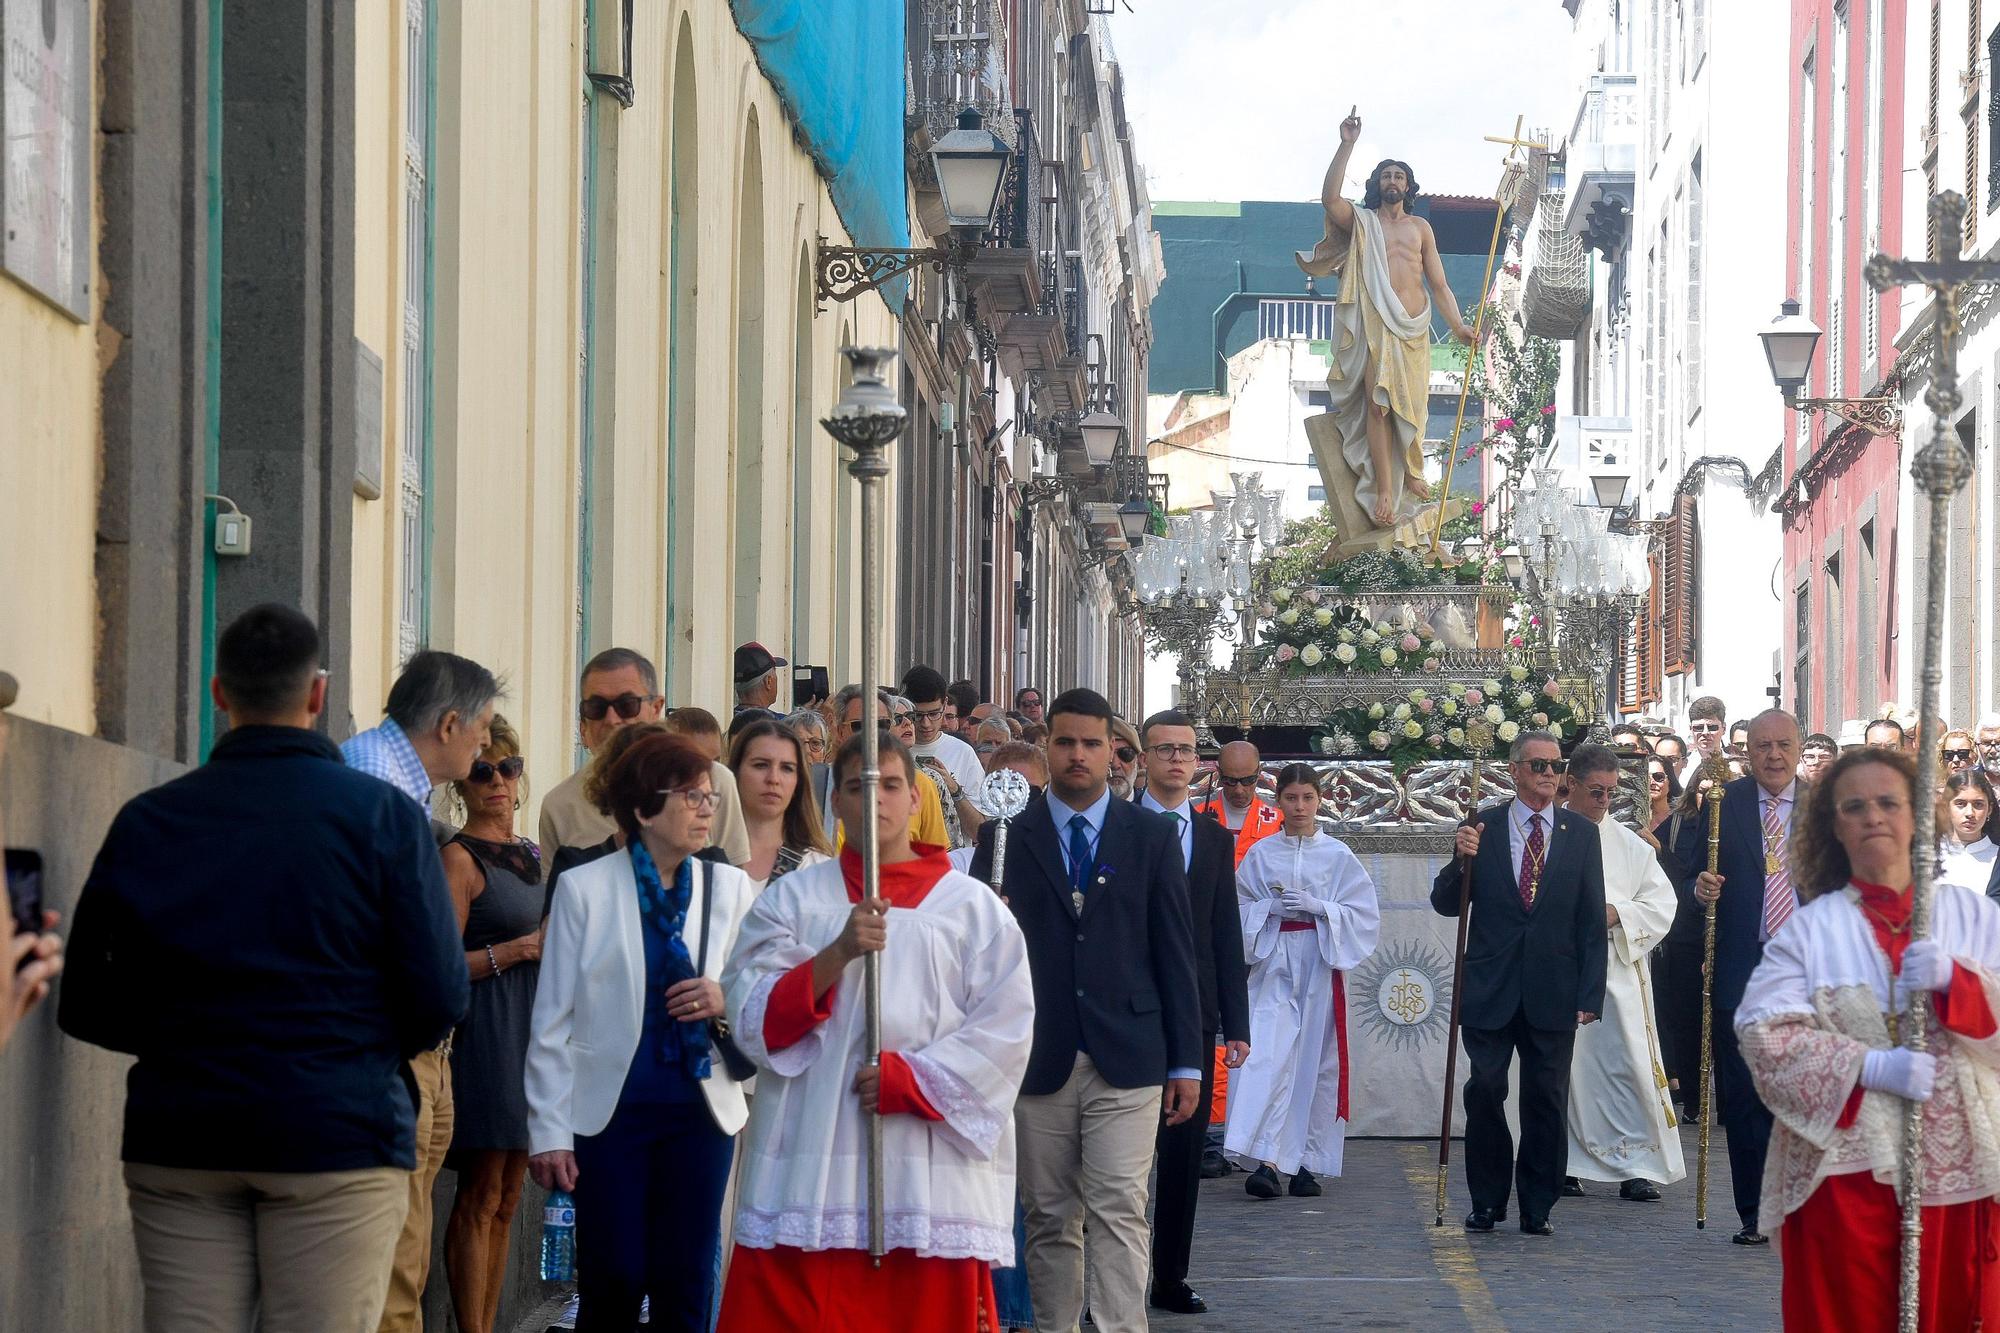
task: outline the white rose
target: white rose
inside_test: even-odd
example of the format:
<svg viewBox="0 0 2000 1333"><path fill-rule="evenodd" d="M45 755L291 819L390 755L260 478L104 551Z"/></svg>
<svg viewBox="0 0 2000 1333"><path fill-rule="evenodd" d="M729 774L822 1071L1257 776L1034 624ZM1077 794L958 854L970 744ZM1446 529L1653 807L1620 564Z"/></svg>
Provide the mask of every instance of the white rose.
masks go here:
<svg viewBox="0 0 2000 1333"><path fill-rule="evenodd" d="M1380 731L1372 731L1369 736L1369 745L1376 750L1386 750L1390 743L1390 737L1387 733Z"/></svg>
<svg viewBox="0 0 2000 1333"><path fill-rule="evenodd" d="M1484 714L1488 722L1497 726L1505 721L1504 711L1498 704L1490 704L1484 709Z"/></svg>
<svg viewBox="0 0 2000 1333"><path fill-rule="evenodd" d="M1422 687L1411 689L1407 697L1413 702L1421 701L1427 697L1427 693Z"/></svg>
<svg viewBox="0 0 2000 1333"><path fill-rule="evenodd" d="M1356 640L1356 635L1351 629L1343 628L1336 632L1338 641L1344 644L1353 644Z"/></svg>
<svg viewBox="0 0 2000 1333"><path fill-rule="evenodd" d="M1439 704L1439 710L1443 715L1448 717L1457 715L1459 705L1456 701L1448 698Z"/></svg>
<svg viewBox="0 0 2000 1333"><path fill-rule="evenodd" d="M1423 728L1421 724L1412 720L1405 723L1402 728L1403 735L1410 739L1420 739L1423 735Z"/></svg>
<svg viewBox="0 0 2000 1333"><path fill-rule="evenodd" d="M1385 710L1382 704L1376 703L1369 707L1367 715L1372 720L1381 720L1385 715Z"/></svg>
<svg viewBox="0 0 2000 1333"><path fill-rule="evenodd" d="M1465 740L1465 734L1462 729L1453 726L1445 734L1446 740L1455 747L1464 745Z"/></svg>
<svg viewBox="0 0 2000 1333"><path fill-rule="evenodd" d="M1335 751L1335 742L1331 736L1321 736L1317 742L1317 749L1324 755L1332 755Z"/></svg>
<svg viewBox="0 0 2000 1333"><path fill-rule="evenodd" d="M1360 641L1364 646L1373 647L1380 643L1381 635L1371 627L1360 631Z"/></svg>
<svg viewBox="0 0 2000 1333"><path fill-rule="evenodd" d="M1508 671L1511 680L1517 683L1526 679L1528 672L1524 666L1516 664L1509 667Z"/></svg>
<svg viewBox="0 0 2000 1333"><path fill-rule="evenodd" d="M1399 703L1393 710L1392 716L1397 721L1401 722L1410 718L1413 710L1408 703Z"/></svg>
<svg viewBox="0 0 2000 1333"><path fill-rule="evenodd" d="M1527 692L1520 692L1515 697L1515 702L1517 709L1525 711L1531 708L1534 702L1534 696Z"/></svg>
<svg viewBox="0 0 2000 1333"><path fill-rule="evenodd" d="M1496 730L1496 736L1502 743L1511 743L1518 735L1520 730L1517 724L1511 721L1506 721L1499 724Z"/></svg>
<svg viewBox="0 0 2000 1333"><path fill-rule="evenodd" d="M1497 696L1502 688L1499 681L1495 679L1488 678L1482 682L1482 687L1487 696Z"/></svg>
<svg viewBox="0 0 2000 1333"><path fill-rule="evenodd" d="M1324 653L1317 644L1309 644L1301 650L1299 661L1308 667L1318 666L1324 659Z"/></svg>
<svg viewBox="0 0 2000 1333"><path fill-rule="evenodd" d="M1447 687L1448 694L1455 700L1464 698L1466 693L1466 688L1463 684L1453 683Z"/></svg>
<svg viewBox="0 0 2000 1333"><path fill-rule="evenodd" d="M1333 617L1332 611L1324 607L1314 610L1313 617L1315 624L1321 627L1325 627L1331 624Z"/></svg>
<svg viewBox="0 0 2000 1333"><path fill-rule="evenodd" d="M1287 626L1295 625L1299 619L1299 613L1296 608L1288 608L1277 617L1278 621Z"/></svg>
<svg viewBox="0 0 2000 1333"><path fill-rule="evenodd" d="M1351 643L1343 642L1336 646L1334 653L1335 658L1341 665L1351 665L1358 656L1357 651Z"/></svg>
<svg viewBox="0 0 2000 1333"><path fill-rule="evenodd" d="M1385 667L1393 667L1399 659L1397 651L1391 647L1384 646L1380 650L1380 660Z"/></svg>

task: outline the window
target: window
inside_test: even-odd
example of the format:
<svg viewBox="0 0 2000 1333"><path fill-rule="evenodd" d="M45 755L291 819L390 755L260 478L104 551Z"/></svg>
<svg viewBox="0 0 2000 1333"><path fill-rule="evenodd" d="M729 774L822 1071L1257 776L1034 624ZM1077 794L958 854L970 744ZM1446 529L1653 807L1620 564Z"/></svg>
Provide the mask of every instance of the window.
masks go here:
<svg viewBox="0 0 2000 1333"><path fill-rule="evenodd" d="M1877 626L1878 566L1876 556L1876 526L1871 519L1860 524L1855 551L1855 583L1857 595L1856 624L1854 628L1856 676L1855 683L1855 716L1867 717L1873 714L1878 699Z"/></svg>
<svg viewBox="0 0 2000 1333"><path fill-rule="evenodd" d="M1331 410L1331 392L1326 390L1307 391L1306 398L1306 406L1321 412Z"/></svg>
<svg viewBox="0 0 2000 1333"><path fill-rule="evenodd" d="M1842 678L1845 641L1843 624L1845 603L1838 535L1829 541L1824 564L1825 605L1823 615L1824 675L1823 730L1834 730L1844 715L1845 699L1845 683Z"/></svg>
<svg viewBox="0 0 2000 1333"><path fill-rule="evenodd" d="M433 89L430 0L405 0L405 84L402 108L403 168L403 220L402 351L399 435L398 605L397 630L398 663L405 661L425 644L429 631L431 410L430 397L431 335L430 284L433 202L430 186Z"/></svg>
<svg viewBox="0 0 2000 1333"><path fill-rule="evenodd" d="M1979 162L1979 128L1978 83L1982 76L1981 37L1983 29L1981 0L1967 0L1967 53L1963 89L1964 101L1961 110L1965 136L1965 194L1970 204L1975 205L1978 198ZM1968 252L1976 249L1977 225L1980 211L1976 206L1969 206L1966 211L1964 226L1964 247Z"/></svg>
<svg viewBox="0 0 2000 1333"><path fill-rule="evenodd" d="M1659 537L1660 556L1655 585L1659 590L1659 615L1663 674L1670 676L1688 674L1695 669L1699 599L1699 547L1696 504L1692 496L1677 495Z"/></svg>
<svg viewBox="0 0 2000 1333"><path fill-rule="evenodd" d="M1810 583L1800 583L1795 591L1795 656L1793 666L1793 713L1800 718L1808 718L1811 714L1811 685L1809 673L1810 648Z"/></svg>
<svg viewBox="0 0 2000 1333"><path fill-rule="evenodd" d="M1848 79L1849 7L1845 0L1837 0L1833 12L1833 32L1830 65L1831 95L1828 131L1831 206L1825 209L1827 224L1826 271L1828 278L1826 386L1831 393L1839 393L1844 382L1845 352L1844 327L1846 277L1844 254L1849 202L1847 126L1850 108Z"/></svg>
<svg viewBox="0 0 2000 1333"><path fill-rule="evenodd" d="M1977 641L1974 632L1982 595L1978 564L1980 539L1979 488L1966 485L1951 500L1950 521L1948 626L1946 632L1949 693L1947 716L1961 721L1975 716L1974 689L1979 673ZM1957 424L1959 440L1973 458L1978 458L1980 437L1977 409L1967 411ZM1976 401L1979 395L1976 380L1967 385L1966 398Z"/></svg>
<svg viewBox="0 0 2000 1333"><path fill-rule="evenodd" d="M1816 227L1814 182L1819 172L1815 137L1817 97L1816 50L1809 49L1803 63L1801 74L1800 151L1798 170L1798 275L1795 289L1809 316L1812 308L1813 240ZM1800 412L1796 416L1795 458L1803 461L1811 452L1812 413Z"/></svg>
<svg viewBox="0 0 2000 1333"><path fill-rule="evenodd" d="M1329 340L1333 335L1335 302L1323 300L1264 300L1259 303L1259 340L1288 339Z"/></svg>
<svg viewBox="0 0 2000 1333"><path fill-rule="evenodd" d="M1867 51L1861 93L1864 115L1862 166L1863 255L1870 256L1880 252L1882 196L1880 179L1883 157L1883 106L1888 91L1884 79L1885 18L1887 7L1886 0L1869 0ZM1880 355L1881 297L1865 286L1862 290L1862 376L1864 385L1873 374Z"/></svg>
<svg viewBox="0 0 2000 1333"><path fill-rule="evenodd" d="M1686 420L1692 421L1700 412L1703 399L1703 342L1702 338L1704 262L1703 249L1703 155L1698 150L1692 159L1686 197L1684 232L1688 261L1685 319L1685 346L1684 376Z"/></svg>
<svg viewBox="0 0 2000 1333"><path fill-rule="evenodd" d="M1987 210L2000 207L2000 79L1989 82L1987 118L1988 142ZM1996 61L2000 61L2000 26L1996 28L1987 41L1987 66L1990 71Z"/></svg>
<svg viewBox="0 0 2000 1333"><path fill-rule="evenodd" d="M1706 0L1687 0L1687 20L1690 72L1697 71L1705 58L1706 48L1706 27L1705 22Z"/></svg>
<svg viewBox="0 0 2000 1333"><path fill-rule="evenodd" d="M1309 484L1307 488L1307 500L1314 503L1324 503L1327 499L1325 488L1322 484Z"/></svg>
<svg viewBox="0 0 2000 1333"><path fill-rule="evenodd" d="M1929 47L1928 118L1926 122L1923 161L1926 180L1926 198L1937 195L1939 183L1938 164L1941 95L1941 50L1942 28L1941 0L1932 0L1929 17ZM1927 256L1938 253L1938 237L1936 217L1927 210Z"/></svg>

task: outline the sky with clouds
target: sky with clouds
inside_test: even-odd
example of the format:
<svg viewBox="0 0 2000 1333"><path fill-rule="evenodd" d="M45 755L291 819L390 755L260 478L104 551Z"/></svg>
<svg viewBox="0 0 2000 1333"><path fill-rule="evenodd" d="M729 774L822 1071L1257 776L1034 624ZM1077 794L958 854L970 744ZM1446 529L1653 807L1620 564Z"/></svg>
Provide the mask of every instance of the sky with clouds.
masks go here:
<svg viewBox="0 0 2000 1333"><path fill-rule="evenodd" d="M1365 126L1353 158L1356 175L1385 156L1407 159L1427 193L1485 194L1497 185L1501 149L1481 137L1511 131L1518 114L1561 135L1574 115L1578 84L1571 76L1570 20L1558 0L1119 0L1110 35L1126 79L1128 111L1153 200L1277 200L1314 198L1338 141L1337 124L1357 103Z"/></svg>

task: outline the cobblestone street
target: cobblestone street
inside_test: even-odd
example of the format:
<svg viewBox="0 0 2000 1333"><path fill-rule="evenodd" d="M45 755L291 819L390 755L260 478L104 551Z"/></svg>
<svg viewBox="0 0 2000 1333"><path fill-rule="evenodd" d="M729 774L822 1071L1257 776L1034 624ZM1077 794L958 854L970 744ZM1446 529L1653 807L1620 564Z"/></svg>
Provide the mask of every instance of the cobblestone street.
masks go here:
<svg viewBox="0 0 2000 1333"><path fill-rule="evenodd" d="M1468 1206L1455 1148L1446 1227L1432 1227L1435 1145L1408 1141L1350 1140L1345 1175L1316 1200L1255 1200L1244 1194L1242 1173L1204 1183L1191 1282L1211 1306L1205 1317L1179 1317L1153 1312L1153 1328L1188 1333L1339 1329L1504 1330L1778 1329L1779 1265L1775 1248L1747 1250L1728 1243L1734 1227L1721 1133L1711 1138L1710 1227L1698 1232L1693 1225L1695 1135L1684 1130L1690 1179L1663 1188L1660 1204L1622 1203L1614 1185L1587 1184L1588 1198L1563 1200L1552 1215L1558 1232L1551 1240L1523 1236L1512 1219L1488 1235L1467 1234L1460 1225Z"/></svg>

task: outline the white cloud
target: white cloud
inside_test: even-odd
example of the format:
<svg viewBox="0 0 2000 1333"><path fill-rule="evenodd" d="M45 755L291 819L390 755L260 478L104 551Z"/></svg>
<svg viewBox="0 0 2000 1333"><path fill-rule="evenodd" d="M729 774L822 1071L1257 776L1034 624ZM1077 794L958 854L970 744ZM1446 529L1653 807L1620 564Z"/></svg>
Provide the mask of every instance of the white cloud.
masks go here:
<svg viewBox="0 0 2000 1333"><path fill-rule="evenodd" d="M1427 193L1489 193L1497 183L1502 149L1482 137L1511 131L1517 115L1560 136L1574 112L1577 83L1570 77L1571 23L1558 0L1402 0L1394 5L1342 0L1132 0L1110 20L1113 45L1123 68L1137 149L1155 200L1309 199L1315 196L1338 140L1337 125L1356 104L1365 125L1353 159L1356 175L1385 156L1409 160Z"/></svg>

